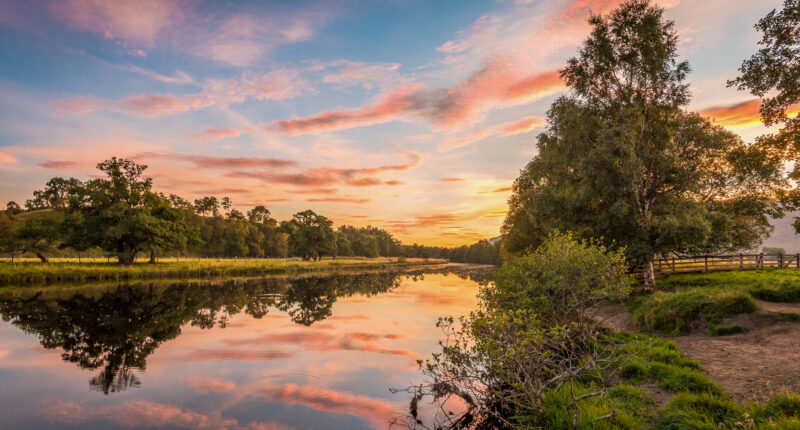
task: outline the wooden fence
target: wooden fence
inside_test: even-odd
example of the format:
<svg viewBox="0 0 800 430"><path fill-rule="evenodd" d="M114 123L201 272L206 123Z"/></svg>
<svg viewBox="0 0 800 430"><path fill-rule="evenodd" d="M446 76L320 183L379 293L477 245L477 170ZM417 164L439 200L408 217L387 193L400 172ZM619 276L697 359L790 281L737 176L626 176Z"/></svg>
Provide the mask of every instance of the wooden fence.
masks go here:
<svg viewBox="0 0 800 430"><path fill-rule="evenodd" d="M675 273L698 273L718 271L745 270L750 270L770 268L800 268L800 254L761 254L745 254L691 257L692 258L661 258L654 260L653 265L655 275ZM632 271L638 275L642 274L642 267L638 266Z"/></svg>

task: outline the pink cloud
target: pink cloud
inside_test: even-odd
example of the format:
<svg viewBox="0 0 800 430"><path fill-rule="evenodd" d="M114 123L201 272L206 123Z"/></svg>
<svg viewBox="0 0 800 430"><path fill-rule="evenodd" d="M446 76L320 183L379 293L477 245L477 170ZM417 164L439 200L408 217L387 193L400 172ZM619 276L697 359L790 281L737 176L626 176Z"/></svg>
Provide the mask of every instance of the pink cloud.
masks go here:
<svg viewBox="0 0 800 430"><path fill-rule="evenodd" d="M377 87L385 87L391 85L396 85L401 78L398 72L400 68L400 63L368 63L345 60L344 59L315 65L320 69L337 68L338 70L328 72L323 75L323 82L336 85L340 87L357 86L361 86L367 89L371 89Z"/></svg>
<svg viewBox="0 0 800 430"><path fill-rule="evenodd" d="M452 88L425 92L420 85L409 85L398 88L383 95L375 102L355 109L324 112L310 117L271 122L267 127L267 131L290 135L309 134L370 125L401 119L408 116L422 116L438 126L448 129L452 129L469 121L482 112L497 108L526 103L564 90L565 86L556 70L528 75L521 73L507 58L497 57L486 63L483 68Z"/></svg>
<svg viewBox="0 0 800 430"><path fill-rule="evenodd" d="M191 377L186 380L186 384L201 393L211 393L209 392L220 393L229 392L235 390L235 384L232 382L214 378L205 378Z"/></svg>
<svg viewBox="0 0 800 430"><path fill-rule="evenodd" d="M468 44L464 39L454 40L448 41L436 48L438 51L450 54L462 52L469 48Z"/></svg>
<svg viewBox="0 0 800 430"><path fill-rule="evenodd" d="M95 111L104 110L120 112L137 116L148 117L155 117L185 112L195 109L201 109L215 104L218 100L215 96L205 93L178 96L167 94L139 94L118 100L109 100L88 96L65 97L55 102L55 106L64 111L75 114L84 114Z"/></svg>
<svg viewBox="0 0 800 430"><path fill-rule="evenodd" d="M419 154L409 151L402 151L398 153L405 155L409 160L405 163L385 165L375 167L351 168L313 167L292 173L278 173L270 171L249 171L237 170L226 173L225 176L236 178L251 178L270 183L277 183L301 186L324 187L336 184L344 184L352 186L370 186L384 184L381 180L372 176L362 177L362 175L374 175L390 171L402 171L411 169L420 165L422 158Z"/></svg>
<svg viewBox="0 0 800 430"><path fill-rule="evenodd" d="M240 133L237 129L230 127L209 127L201 131L190 135L193 139L197 141L208 140L217 140L226 138L231 137L236 137L240 135Z"/></svg>
<svg viewBox="0 0 800 430"><path fill-rule="evenodd" d="M0 151L0 163L5 164L15 164L19 162L16 158L2 151Z"/></svg>
<svg viewBox="0 0 800 430"><path fill-rule="evenodd" d="M290 384L279 386L267 384L251 395L265 397L272 400L290 404L298 404L324 412L337 415L350 415L362 418L371 422L375 428L386 428L393 419L398 418L398 414L392 404L385 400L312 386L301 386Z"/></svg>
<svg viewBox="0 0 800 430"><path fill-rule="evenodd" d="M116 100L112 100L88 96L63 97L54 103L57 108L72 114L84 114L95 111L112 111L145 117L156 117L198 110L217 105L226 106L232 103L242 103L248 98L260 100L281 100L296 97L308 88L307 82L299 78L295 70L279 69L260 75L244 73L238 79L208 80L203 84L203 90L197 93L177 95L169 94L138 94Z"/></svg>
<svg viewBox="0 0 800 430"><path fill-rule="evenodd" d="M718 124L724 127L734 128L747 127L762 124L760 112L761 100L757 99L753 99L724 106L709 107L699 112L711 118ZM786 112L788 116L793 116L800 112L800 103L789 107Z"/></svg>
<svg viewBox="0 0 800 430"><path fill-rule="evenodd" d="M330 111L306 118L274 121L267 126L267 130L272 132L293 135L315 133L340 129L365 126L387 122L395 119L410 110L414 110L418 106L421 87L416 84L396 89L380 97L375 103L358 108L349 110Z"/></svg>
<svg viewBox="0 0 800 430"><path fill-rule="evenodd" d="M44 168L53 169L60 169L73 167L77 165L78 163L74 161L58 160L48 160L43 162L38 163L37 165Z"/></svg>
<svg viewBox="0 0 800 430"><path fill-rule="evenodd" d="M106 38L116 40L127 46L152 47L156 44L158 37L168 28L177 24L183 18L182 9L188 5L178 1L144 0L132 2L109 0L66 0L52 3L54 14L72 27L100 35Z"/></svg>
<svg viewBox="0 0 800 430"><path fill-rule="evenodd" d="M491 137L504 137L528 132L545 125L546 121L542 118L533 116L502 123L490 127L473 130L460 137L448 137L439 145L439 151L446 151L471 144L478 141Z"/></svg>
<svg viewBox="0 0 800 430"><path fill-rule="evenodd" d="M162 159L184 161L192 163L197 167L212 169L240 168L263 167L276 169L280 169L299 166L298 162L291 160L262 157L226 157L171 153L143 152L132 156L133 159L145 161L155 159Z"/></svg>
<svg viewBox="0 0 800 430"><path fill-rule="evenodd" d="M324 202L347 203L351 203L362 204L366 203L370 201L370 199L353 198L341 197L338 198L334 197L329 198L314 198L306 199L306 201L311 202Z"/></svg>
<svg viewBox="0 0 800 430"><path fill-rule="evenodd" d="M120 426L131 428L146 427L172 427L205 429L256 430L288 430L292 428L278 423L268 422L253 422L242 425L234 418L224 418L217 410L208 414L204 414L170 405L143 400L132 400L106 406L99 406L85 407L75 402L61 400L42 409L41 415L50 422L57 422L71 424L76 424L96 420L107 420Z"/></svg>

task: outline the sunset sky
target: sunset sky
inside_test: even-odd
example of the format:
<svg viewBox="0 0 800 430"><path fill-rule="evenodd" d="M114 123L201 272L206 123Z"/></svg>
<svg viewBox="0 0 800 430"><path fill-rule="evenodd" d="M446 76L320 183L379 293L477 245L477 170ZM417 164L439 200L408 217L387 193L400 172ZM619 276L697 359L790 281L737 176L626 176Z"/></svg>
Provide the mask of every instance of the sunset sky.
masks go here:
<svg viewBox="0 0 800 430"><path fill-rule="evenodd" d="M156 190L192 199L205 195L230 196L240 210L264 203L279 220L309 208L332 218L336 224L373 225L385 227L406 243L458 245L498 235L513 180L535 152L535 135L541 131L549 104L566 90L557 73L587 35L589 12L604 13L619 5L619 0L319 1L244 2L68 0L31 2L0 0L0 202L26 200L52 176L93 177L96 163L112 156L127 157L148 165ZM759 35L752 26L771 9L781 7L782 0L660 0L682 37L680 54L691 63L692 110L704 112L749 141L766 131L758 121L758 100L726 86L743 60L755 52Z"/></svg>

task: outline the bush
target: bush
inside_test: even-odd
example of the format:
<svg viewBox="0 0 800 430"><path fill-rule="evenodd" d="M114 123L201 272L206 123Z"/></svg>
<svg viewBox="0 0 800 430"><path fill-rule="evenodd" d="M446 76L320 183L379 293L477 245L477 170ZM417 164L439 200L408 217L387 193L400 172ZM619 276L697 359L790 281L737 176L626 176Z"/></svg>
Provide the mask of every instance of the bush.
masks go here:
<svg viewBox="0 0 800 430"><path fill-rule="evenodd" d="M747 330L742 326L738 324L734 324L732 325L712 325L710 328L710 334L713 336L724 336L734 334L743 333Z"/></svg>
<svg viewBox="0 0 800 430"><path fill-rule="evenodd" d="M614 345L600 338L595 323L586 316L588 308L610 299L620 300L630 291L631 282L626 273L626 264L622 252L609 252L602 246L574 239L571 235L554 233L535 251L506 263L498 270L495 282L481 289L479 309L457 321L452 318L440 319L440 325L449 339L440 352L422 364L422 371L428 380L426 384L409 388L417 402L427 395L433 397L434 402L454 396L462 398L468 407L460 417L449 417L447 427L460 427L451 423L466 421L485 428L494 428L509 420L521 427L539 427L549 404L559 403L565 386L579 385L585 390L595 390L604 385L611 372L605 372L610 366L616 367ZM579 414L593 417L609 413L599 398L615 401L606 394L581 399ZM564 414L572 425L574 411L571 395ZM613 420L617 424L633 420L630 428L635 428L636 418L620 417Z"/></svg>
<svg viewBox="0 0 800 430"><path fill-rule="evenodd" d="M651 295L640 297L630 303L629 307L634 323L645 329L662 331L674 335L679 335L689 333L692 324L703 320L713 323L718 323L723 319L737 314L754 312L758 308L752 297L744 292L707 288L669 293L657 292Z"/></svg>
<svg viewBox="0 0 800 430"><path fill-rule="evenodd" d="M611 300L620 300L630 293L632 281L626 274L627 270L623 251L609 251L601 245L589 241L577 240L570 234L553 233L536 251L508 261L497 271L494 288L483 290L481 296L490 305L497 308L520 309L535 309L538 317L549 324L558 325L568 322L585 320L584 312L590 307Z"/></svg>

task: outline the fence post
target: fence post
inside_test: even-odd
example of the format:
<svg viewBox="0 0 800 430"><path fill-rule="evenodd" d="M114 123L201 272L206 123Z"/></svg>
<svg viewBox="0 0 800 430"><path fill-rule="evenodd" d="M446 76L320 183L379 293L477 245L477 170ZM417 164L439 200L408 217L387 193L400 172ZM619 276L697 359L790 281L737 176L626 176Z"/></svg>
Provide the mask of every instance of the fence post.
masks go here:
<svg viewBox="0 0 800 430"><path fill-rule="evenodd" d="M778 269L783 268L783 262L784 260L783 253L779 253L778 256Z"/></svg>
<svg viewBox="0 0 800 430"><path fill-rule="evenodd" d="M764 266L763 253L762 251L759 255L758 261L757 268L763 268Z"/></svg>
<svg viewBox="0 0 800 430"><path fill-rule="evenodd" d="M706 256L704 257L705 265L705 270L703 271L708 272L708 256Z"/></svg>
<svg viewBox="0 0 800 430"><path fill-rule="evenodd" d="M800 268L800 253L796 254L796 267L799 268Z"/></svg>
<svg viewBox="0 0 800 430"><path fill-rule="evenodd" d="M740 252L739 258L740 262L740 269L744 268L743 261L743 256Z"/></svg>
<svg viewBox="0 0 800 430"><path fill-rule="evenodd" d="M676 271L675 263L675 259L673 256L672 261L672 272L675 273Z"/></svg>

